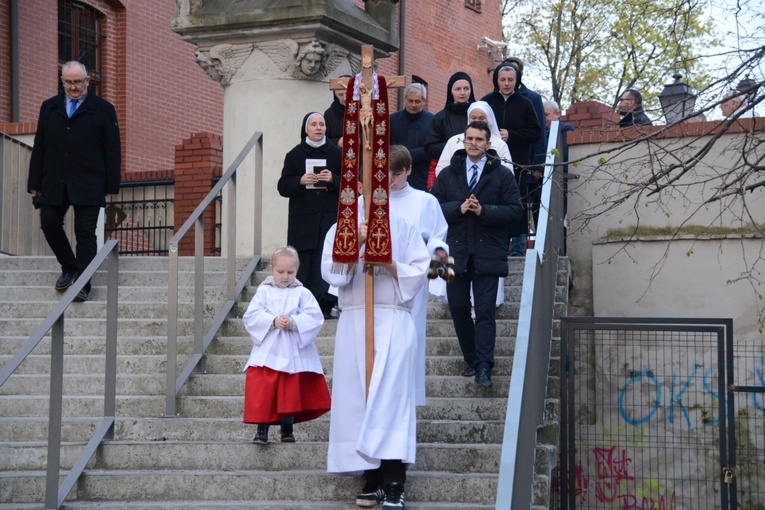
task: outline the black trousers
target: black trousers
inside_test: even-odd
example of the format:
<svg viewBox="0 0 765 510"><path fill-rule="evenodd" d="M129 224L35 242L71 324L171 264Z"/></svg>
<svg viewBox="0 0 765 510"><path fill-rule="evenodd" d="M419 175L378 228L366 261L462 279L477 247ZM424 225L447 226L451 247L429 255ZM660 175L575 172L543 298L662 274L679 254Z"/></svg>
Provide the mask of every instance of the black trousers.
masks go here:
<svg viewBox="0 0 765 510"><path fill-rule="evenodd" d="M365 479L367 483L372 482L379 486L384 486L391 483L405 483L406 479L406 473L407 465L400 460L395 460L383 459L379 468L365 471Z"/></svg>
<svg viewBox="0 0 765 510"><path fill-rule="evenodd" d="M74 226L76 245L76 256L64 230L64 217L70 207L69 203L59 206L40 205L41 228L47 242L61 266L63 272L82 274L97 254L97 243L96 228L100 210L100 206L82 206L74 205ZM89 280L84 288L90 292L91 284Z"/></svg>
<svg viewBox="0 0 765 510"><path fill-rule="evenodd" d="M489 370L494 367L494 349L496 337L495 307L498 288L498 276L474 275L474 259L472 255L468 258L467 271L456 276L454 281L447 285L447 296L453 321L465 362L469 365L477 368L481 365L488 365ZM470 297L471 283L473 290L474 300L475 320L472 319Z"/></svg>

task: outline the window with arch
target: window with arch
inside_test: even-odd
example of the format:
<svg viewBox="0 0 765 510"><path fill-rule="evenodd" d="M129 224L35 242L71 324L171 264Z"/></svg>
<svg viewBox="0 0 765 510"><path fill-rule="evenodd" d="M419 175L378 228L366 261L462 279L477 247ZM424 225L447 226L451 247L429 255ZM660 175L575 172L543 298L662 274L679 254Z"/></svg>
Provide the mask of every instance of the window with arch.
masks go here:
<svg viewBox="0 0 765 510"><path fill-rule="evenodd" d="M58 46L59 78L61 66L67 61L76 60L85 65L91 78L89 90L100 96L102 85L102 49L104 37L103 32L103 14L85 3L69 0L58 0Z"/></svg>

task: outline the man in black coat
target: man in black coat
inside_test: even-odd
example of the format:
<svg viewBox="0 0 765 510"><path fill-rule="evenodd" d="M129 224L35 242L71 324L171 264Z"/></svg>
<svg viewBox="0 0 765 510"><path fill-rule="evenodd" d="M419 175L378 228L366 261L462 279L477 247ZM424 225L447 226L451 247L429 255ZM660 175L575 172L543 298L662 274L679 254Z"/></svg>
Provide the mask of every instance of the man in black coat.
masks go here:
<svg viewBox="0 0 765 510"><path fill-rule="evenodd" d="M495 151L490 149L490 130L488 124L479 121L470 123L465 132L464 149L455 153L450 164L439 175L432 192L439 201L448 224L447 241L455 261L455 280L447 286L447 298L463 356L468 366L462 375L474 376L478 385L491 388L491 371L494 365L494 347L496 338L495 305L499 278L508 275L507 250L507 226L516 226L526 219L513 172L502 165ZM471 317L470 289L472 285L475 302L475 322Z"/></svg>
<svg viewBox="0 0 765 510"><path fill-rule="evenodd" d="M642 106L642 94L638 91L634 89L626 89L622 94L618 104L617 111L622 117L619 123L619 128L627 128L627 127L644 125L648 126L652 125L652 121L645 113Z"/></svg>
<svg viewBox="0 0 765 510"><path fill-rule="evenodd" d="M419 83L413 83L404 88L405 108L394 113L390 117L390 145L403 145L409 149L412 159L412 170L408 179L409 186L426 192L427 181L431 160L424 147L424 143L430 132L434 116L431 112L424 110L427 94L425 86Z"/></svg>
<svg viewBox="0 0 765 510"><path fill-rule="evenodd" d="M61 68L64 93L47 100L41 106L30 164L27 189L40 209L41 227L48 243L62 268L62 273L55 285L56 290L63 291L83 272L96 255L97 247L96 229L100 208L105 207L105 195L119 193L121 156L120 134L116 113L113 105L88 91L89 78L85 66L75 61L69 61ZM74 226L76 241L76 256L63 228L64 217L70 206L74 208ZM90 290L89 281L76 297L78 301L87 301Z"/></svg>

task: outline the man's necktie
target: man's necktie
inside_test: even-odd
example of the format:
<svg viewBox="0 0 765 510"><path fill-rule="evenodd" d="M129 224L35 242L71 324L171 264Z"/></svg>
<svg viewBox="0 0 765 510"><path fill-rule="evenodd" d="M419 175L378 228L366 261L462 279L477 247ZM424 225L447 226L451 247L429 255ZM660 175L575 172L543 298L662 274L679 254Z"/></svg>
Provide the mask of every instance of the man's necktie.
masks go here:
<svg viewBox="0 0 765 510"><path fill-rule="evenodd" d="M70 119L73 116L77 108L78 100L71 100L70 102L69 115Z"/></svg>
<svg viewBox="0 0 765 510"><path fill-rule="evenodd" d="M478 175L478 166L475 164L473 164L470 169L472 173L469 182L469 188L471 193L472 193L476 186L478 178L477 173Z"/></svg>

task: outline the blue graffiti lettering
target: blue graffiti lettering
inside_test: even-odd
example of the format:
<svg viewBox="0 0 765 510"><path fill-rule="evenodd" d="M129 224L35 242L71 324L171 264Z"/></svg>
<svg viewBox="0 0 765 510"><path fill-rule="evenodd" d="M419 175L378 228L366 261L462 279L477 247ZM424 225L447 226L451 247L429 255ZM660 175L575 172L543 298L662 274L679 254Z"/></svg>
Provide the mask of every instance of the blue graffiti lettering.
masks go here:
<svg viewBox="0 0 765 510"><path fill-rule="evenodd" d="M712 396L715 401L715 410L717 407L717 402L716 402L719 398L719 394L712 388L710 380L712 377L715 369L716 368L712 367L705 371L703 378L703 386L706 392ZM705 422L705 424L712 425L719 423L719 417L716 417Z"/></svg>
<svg viewBox="0 0 765 510"><path fill-rule="evenodd" d="M651 372L643 370L639 372L625 384L620 393L618 402L620 415L628 424L635 425L640 425L648 422L658 410L661 400L661 387L655 375ZM656 397L653 405L647 415L637 418L630 417L626 411L624 405L624 398L631 385L640 381L644 378L648 378L653 384L656 391Z"/></svg>
<svg viewBox="0 0 765 510"><path fill-rule="evenodd" d="M686 424L691 429L691 423L688 411L682 401L682 397L686 393L690 386L691 381L695 376L699 366L697 363L694 367L693 371L689 376L676 395L675 390L677 376L673 373L670 397L670 406L668 420L670 424L674 424L674 412L675 404L679 406L685 418Z"/></svg>

